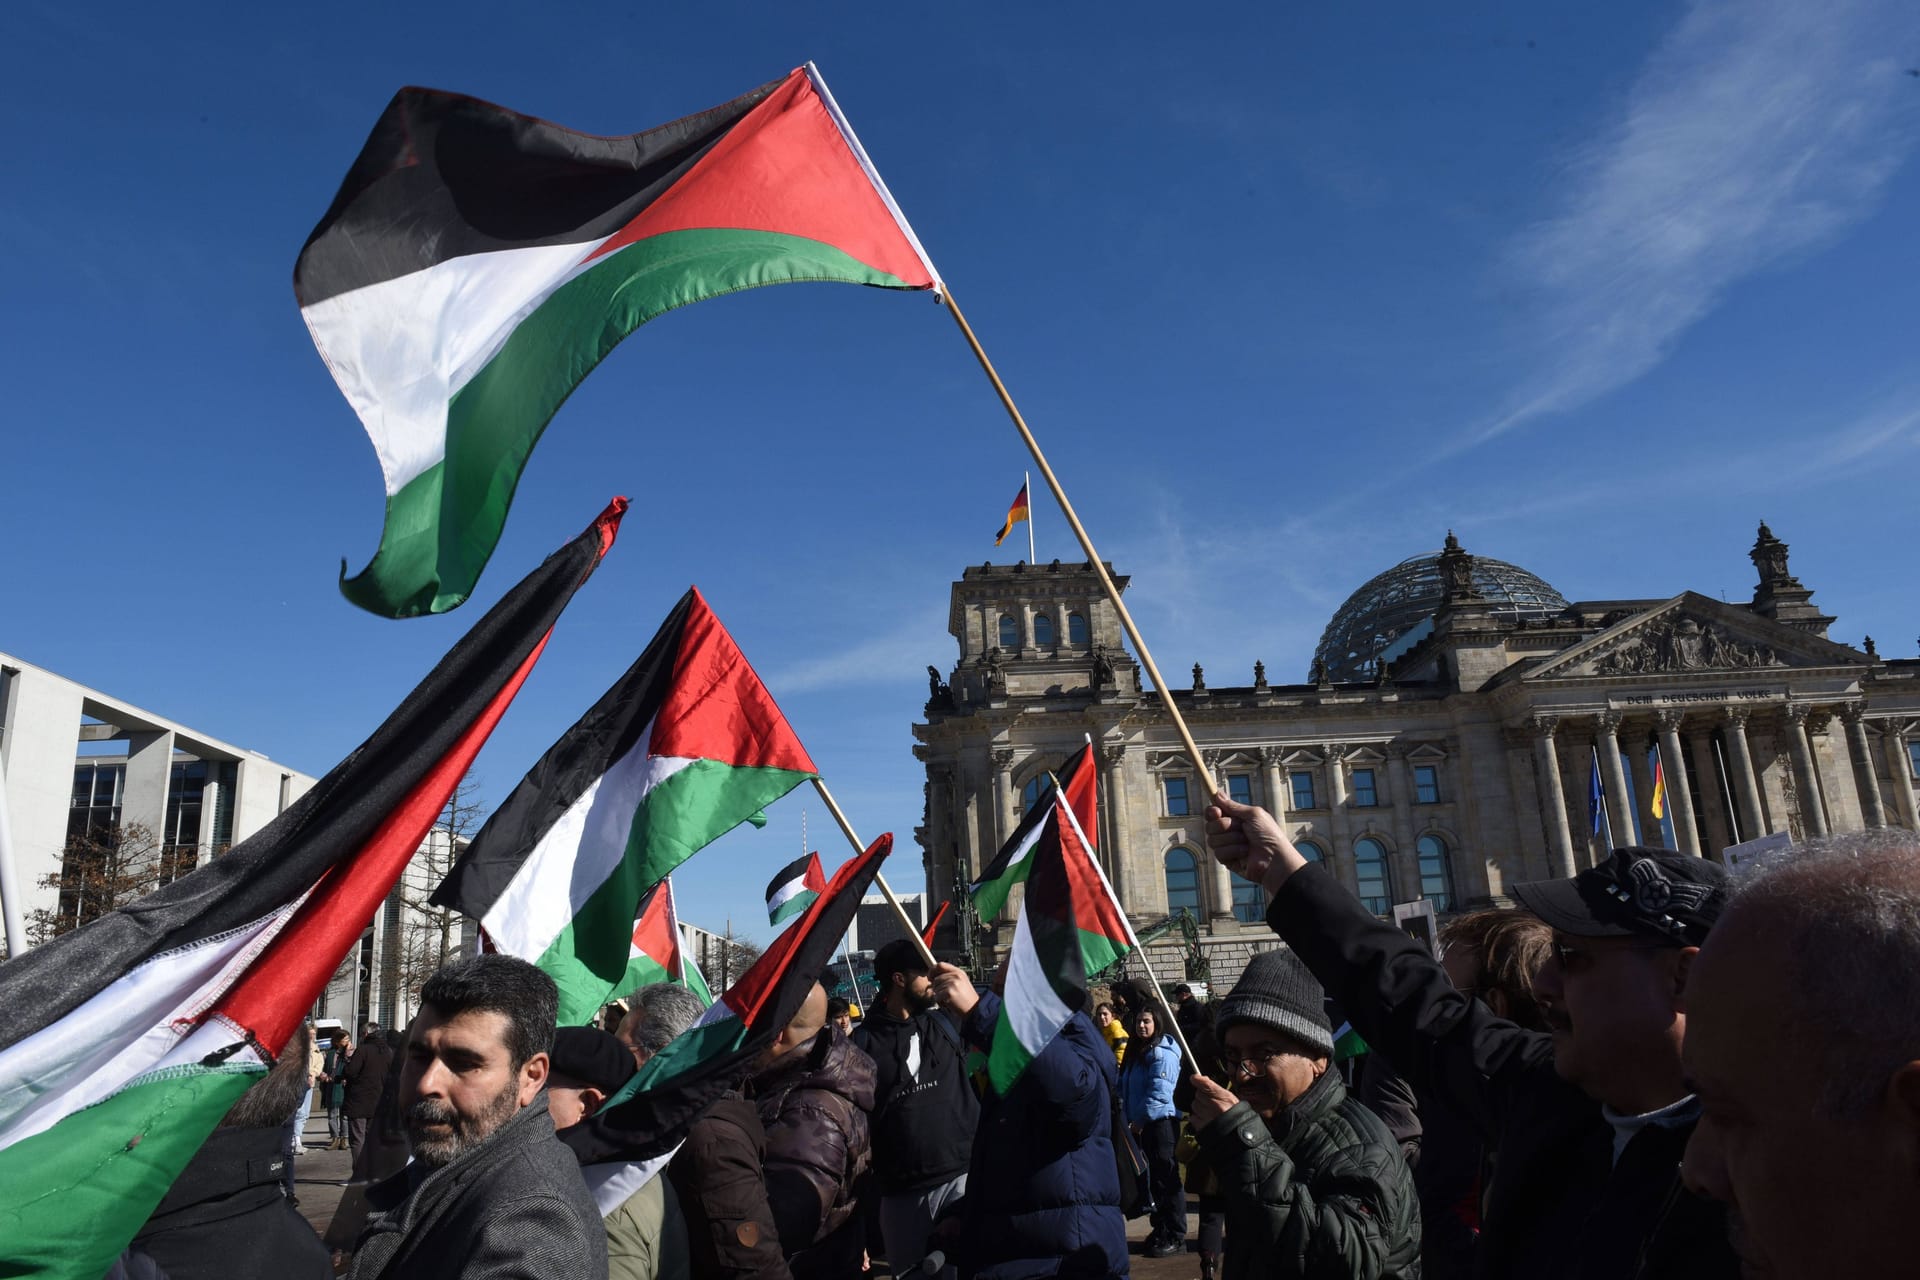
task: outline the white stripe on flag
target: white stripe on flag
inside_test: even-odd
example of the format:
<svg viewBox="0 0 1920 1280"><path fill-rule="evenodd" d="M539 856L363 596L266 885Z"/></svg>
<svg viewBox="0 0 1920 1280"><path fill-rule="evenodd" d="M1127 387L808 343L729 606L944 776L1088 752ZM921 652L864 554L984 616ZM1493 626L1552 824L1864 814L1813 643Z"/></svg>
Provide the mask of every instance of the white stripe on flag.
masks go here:
<svg viewBox="0 0 1920 1280"><path fill-rule="evenodd" d="M584 267L585 261L606 239L591 242L518 248L462 256L323 300L301 310L314 342L369 434L381 464L389 497L444 459L448 402L502 347L521 321Z"/></svg>
<svg viewBox="0 0 1920 1280"><path fill-rule="evenodd" d="M182 1020L196 1018L215 1003L279 931L298 906L297 901L252 924L152 958L116 980L65 1017L0 1052L0 1149L52 1127L66 1116L113 1095L142 1076L171 1064L198 1061L194 1056L181 1057L184 1045L201 1045L200 1032L209 1030L221 1044L198 1048L200 1057L239 1038L224 1024L210 1023L182 1039Z"/></svg>
<svg viewBox="0 0 1920 1280"><path fill-rule="evenodd" d="M634 814L655 788L695 761L688 758L648 756L652 727L651 722L631 750L608 768L548 830L481 921L500 951L537 961L624 859Z"/></svg>
<svg viewBox="0 0 1920 1280"><path fill-rule="evenodd" d="M1072 1011L1055 992L1038 957L1029 926L1029 912L1023 908L1018 918L1010 958L1002 1016L1007 1017L1018 1041L1031 1057L1037 1057L1071 1017Z"/></svg>
<svg viewBox="0 0 1920 1280"><path fill-rule="evenodd" d="M768 910L770 915L776 914L781 907L802 893L812 891L805 883L805 871L800 875L780 886L768 897Z"/></svg>
<svg viewBox="0 0 1920 1280"><path fill-rule="evenodd" d="M617 1210L634 1194L661 1172L680 1148L678 1143L674 1148L663 1154L644 1161L599 1163L582 1166L581 1173L601 1215L605 1218Z"/></svg>

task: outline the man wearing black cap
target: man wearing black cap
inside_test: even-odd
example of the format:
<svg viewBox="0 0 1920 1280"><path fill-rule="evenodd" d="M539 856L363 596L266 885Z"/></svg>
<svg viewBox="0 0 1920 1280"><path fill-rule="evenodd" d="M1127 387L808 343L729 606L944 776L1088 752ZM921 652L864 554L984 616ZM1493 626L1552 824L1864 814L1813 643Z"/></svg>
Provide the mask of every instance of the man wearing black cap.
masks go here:
<svg viewBox="0 0 1920 1280"><path fill-rule="evenodd" d="M896 1274L920 1262L928 1254L930 1233L942 1210L963 1196L979 1109L978 1100L969 1084L959 1032L935 1004L926 964L909 939L896 939L878 950L874 967L879 996L851 1039L875 1061L875 1100L871 1118L873 1169L881 1195L879 1217L888 1262Z"/></svg>
<svg viewBox="0 0 1920 1280"><path fill-rule="evenodd" d="M685 1224L662 1167L649 1170L640 1164L618 1161L583 1165L582 1173L600 1211L606 1232L610 1280L651 1280L687 1276L688 1245ZM612 1034L594 1027L561 1027L555 1031L547 1093L556 1131L563 1132L596 1113L636 1073L637 1067L628 1045Z"/></svg>
<svg viewBox="0 0 1920 1280"><path fill-rule="evenodd" d="M1689 968L1726 898L1724 870L1716 863L1657 849L1623 848L1572 880L1515 885L1514 894L1555 929L1555 952L1535 983L1551 1031L1525 1031L1454 988L1425 946L1374 917L1322 870L1310 868L1271 814L1221 795L1207 813L1210 846L1223 863L1273 894L1267 920L1343 1007L1361 1036L1413 1083L1452 1102L1495 1151L1494 1174L1484 1189L1479 1275L1552 1280L1712 1280L1739 1274L1720 1209L1680 1184L1680 1157L1699 1113L1680 1066Z"/></svg>

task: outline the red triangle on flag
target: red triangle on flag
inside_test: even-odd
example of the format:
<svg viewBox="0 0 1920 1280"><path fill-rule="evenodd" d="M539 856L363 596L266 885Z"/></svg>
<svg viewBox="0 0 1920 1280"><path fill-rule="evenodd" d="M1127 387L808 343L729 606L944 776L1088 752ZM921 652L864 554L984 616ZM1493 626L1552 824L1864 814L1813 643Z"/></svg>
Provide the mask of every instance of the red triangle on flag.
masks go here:
<svg viewBox="0 0 1920 1280"><path fill-rule="evenodd" d="M681 634L672 688L656 716L649 747L650 755L711 760L738 767L766 767L817 775L818 770L762 682L696 587Z"/></svg>
<svg viewBox="0 0 1920 1280"><path fill-rule="evenodd" d="M754 1028L776 998L799 951L843 889L858 880L864 886L879 863L891 850L893 838L890 833L879 836L862 854L843 863L817 899L793 923L776 938L741 978L721 996L721 1002L731 1008L749 1028ZM838 926L844 932L845 921Z"/></svg>

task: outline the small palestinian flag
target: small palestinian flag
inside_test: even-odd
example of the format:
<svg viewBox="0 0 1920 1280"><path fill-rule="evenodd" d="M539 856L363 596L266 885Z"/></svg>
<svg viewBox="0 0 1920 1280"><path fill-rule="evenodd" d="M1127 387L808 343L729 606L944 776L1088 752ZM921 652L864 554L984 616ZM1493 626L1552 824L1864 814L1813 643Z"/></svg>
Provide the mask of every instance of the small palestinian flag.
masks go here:
<svg viewBox="0 0 1920 1280"><path fill-rule="evenodd" d="M466 96L418 88L401 89L390 102L294 266L294 291L314 343L372 439L385 479L387 510L382 541L369 567L340 585L353 604L388 617L443 612L465 600L497 543L521 472L546 425L573 389L628 333L672 308L761 285L815 280L939 292L941 280L812 64L718 107L627 137L582 134Z"/></svg>
<svg viewBox="0 0 1920 1280"><path fill-rule="evenodd" d="M1353 1027L1350 1021L1343 1021L1333 1034L1334 1062L1341 1062L1370 1052L1370 1047Z"/></svg>
<svg viewBox="0 0 1920 1280"><path fill-rule="evenodd" d="M922 940L930 950L933 946L935 936L939 926L946 915L951 905L951 900L941 902L940 906L922 933Z"/></svg>
<svg viewBox="0 0 1920 1280"><path fill-rule="evenodd" d="M804 855L777 872L767 886L766 899L770 925L778 926L803 911L816 899L825 886L825 877L816 851Z"/></svg>
<svg viewBox="0 0 1920 1280"><path fill-rule="evenodd" d="M642 897L686 859L742 822L764 823L764 809L818 772L760 680L696 588L684 595L638 660L543 757L483 827L429 901L479 919L499 950L532 961L560 986L560 1025L587 1025L628 970L634 923Z"/></svg>
<svg viewBox="0 0 1920 1280"><path fill-rule="evenodd" d="M234 1101L266 1071L379 909L540 654L561 611L610 546L626 503L619 499L594 525L508 593L444 658L366 741L273 822L217 859L137 902L0 966L0 1275L95 1280L106 1272Z"/></svg>
<svg viewBox="0 0 1920 1280"><path fill-rule="evenodd" d="M766 950L712 1006L696 1025L668 1044L592 1117L560 1133L561 1140L574 1150L592 1185L595 1166L624 1163L656 1167L684 1138L689 1126L720 1094L737 1083L765 1047L792 1020L851 925L860 904L892 846L892 835L881 835L865 852L842 865L819 897ZM632 1173L627 1195L645 1178Z"/></svg>
<svg viewBox="0 0 1920 1280"><path fill-rule="evenodd" d="M609 998L620 999L644 986L664 982L687 986L707 1007L713 1003L713 997L698 967L689 956L680 929L671 881L669 877L649 891L642 901L632 934L626 973Z"/></svg>
<svg viewBox="0 0 1920 1280"><path fill-rule="evenodd" d="M994 859L973 884L970 891L979 920L990 923L1000 917L1013 887L1026 879L1030 866L1030 856L1051 815L1050 797L1043 797L1026 815ZM1085 832L1097 829L1096 779L1090 742L1068 760L1056 775ZM1096 847L1089 836L1088 849Z"/></svg>
<svg viewBox="0 0 1920 1280"><path fill-rule="evenodd" d="M1003 525L995 539L995 546L1000 545L1011 532L1015 524L1030 520L1030 507L1028 485L1024 483L1009 508Z"/></svg>
<svg viewBox="0 0 1920 1280"><path fill-rule="evenodd" d="M1087 975L1138 946L1113 898L1071 807L1056 795L1048 808L1048 816L1030 856L1024 903L1010 950L1002 1011L995 1024L988 1059L988 1077L995 1092L1004 1097L1014 1082L1087 1000Z"/></svg>

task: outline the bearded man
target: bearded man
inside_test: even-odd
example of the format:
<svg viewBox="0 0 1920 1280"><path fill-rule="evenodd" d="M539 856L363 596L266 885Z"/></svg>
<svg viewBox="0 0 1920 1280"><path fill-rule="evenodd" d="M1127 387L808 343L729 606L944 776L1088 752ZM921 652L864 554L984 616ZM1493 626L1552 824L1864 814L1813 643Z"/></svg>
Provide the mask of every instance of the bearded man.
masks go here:
<svg viewBox="0 0 1920 1280"><path fill-rule="evenodd" d="M608 1274L606 1239L600 1216L571 1152L557 1140L545 1093L557 1015L557 991L550 977L522 960L494 953L453 961L427 980L407 1044L399 1095L414 1161L399 1173L368 1189L372 1215L356 1243L351 1278L542 1276L562 1280L598 1280Z"/></svg>

